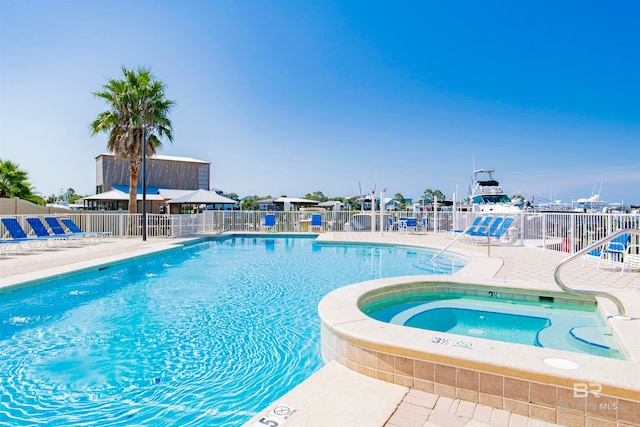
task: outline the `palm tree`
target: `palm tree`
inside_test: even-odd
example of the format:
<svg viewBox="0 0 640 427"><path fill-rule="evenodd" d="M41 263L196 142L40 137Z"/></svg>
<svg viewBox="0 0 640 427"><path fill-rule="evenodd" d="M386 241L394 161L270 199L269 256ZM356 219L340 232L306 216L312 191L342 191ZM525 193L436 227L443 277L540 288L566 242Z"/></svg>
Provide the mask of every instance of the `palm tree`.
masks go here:
<svg viewBox="0 0 640 427"><path fill-rule="evenodd" d="M19 165L8 160L2 161L0 158L0 198L18 198L26 200L30 200L33 195L32 187L28 180L28 173L19 169Z"/></svg>
<svg viewBox="0 0 640 427"><path fill-rule="evenodd" d="M143 132L146 136L146 151L147 157L153 156L162 145L158 137L166 137L169 141L173 142L173 133L171 121L167 118L175 102L165 98L165 87L164 83L156 79L149 69L143 67L133 71L123 67L124 79L109 79L100 92L93 92L94 96L105 99L110 109L102 113L89 125L93 136L100 132L110 133L107 148L118 157L128 159L130 168L129 199L129 213L137 213L137 190L138 172L142 159Z"/></svg>

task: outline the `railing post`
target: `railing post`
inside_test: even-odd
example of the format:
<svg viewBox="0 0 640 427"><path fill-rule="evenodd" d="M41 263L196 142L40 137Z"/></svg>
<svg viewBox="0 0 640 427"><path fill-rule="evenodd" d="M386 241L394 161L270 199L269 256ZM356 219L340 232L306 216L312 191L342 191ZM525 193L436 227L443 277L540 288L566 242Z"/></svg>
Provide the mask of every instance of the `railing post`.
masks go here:
<svg viewBox="0 0 640 427"><path fill-rule="evenodd" d="M550 214L543 213L542 216L542 227L541 225L542 233L542 248L546 248L547 228L547 224Z"/></svg>
<svg viewBox="0 0 640 427"><path fill-rule="evenodd" d="M568 248L568 252L570 253L574 253L575 251L575 240L576 232L575 234L576 227L576 223L577 215L571 215L570 218L570 234L569 236L570 248Z"/></svg>

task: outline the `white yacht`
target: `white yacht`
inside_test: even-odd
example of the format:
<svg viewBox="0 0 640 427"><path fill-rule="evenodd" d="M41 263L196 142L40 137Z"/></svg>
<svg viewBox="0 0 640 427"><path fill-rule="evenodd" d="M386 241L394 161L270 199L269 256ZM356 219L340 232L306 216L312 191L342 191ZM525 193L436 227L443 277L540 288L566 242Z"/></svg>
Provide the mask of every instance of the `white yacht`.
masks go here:
<svg viewBox="0 0 640 427"><path fill-rule="evenodd" d="M473 186L471 190L470 200L471 210L475 212L514 213L522 212L524 208L522 203L515 204L504 191L498 181L493 178L494 169L479 169L474 171Z"/></svg>

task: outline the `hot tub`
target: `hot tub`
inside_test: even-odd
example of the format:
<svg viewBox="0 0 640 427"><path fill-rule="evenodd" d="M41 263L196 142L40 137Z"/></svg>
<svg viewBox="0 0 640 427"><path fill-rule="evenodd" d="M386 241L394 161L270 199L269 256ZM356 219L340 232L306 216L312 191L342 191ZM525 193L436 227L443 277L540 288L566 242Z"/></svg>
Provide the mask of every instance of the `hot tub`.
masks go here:
<svg viewBox="0 0 640 427"><path fill-rule="evenodd" d="M619 425L640 425L640 364L635 353L628 353L625 347L628 329L632 326L628 320L608 317L617 313L611 301L534 288L531 284L519 287L501 283L500 287L483 286L454 277L417 276L388 278L359 283L338 289L325 296L319 304L322 358L327 362L334 360L357 372L374 378L456 399L474 402L562 425L579 420L587 423L604 420ZM465 309L478 318L498 311L493 303L505 304L494 324L513 322L517 315L525 326L531 313L522 311L524 307L535 306L545 314L533 313L543 321L533 327L539 344L506 342L489 336L490 329L479 323L465 324L466 333L454 332L451 325L460 323L460 315ZM576 312L586 311L598 316L610 338L598 337L602 326L593 327L571 321L560 338L574 348L553 348L544 332L550 329L539 325L561 321L548 317L548 312L558 313L568 305ZM444 319L434 310L446 310L458 319ZM424 322L433 326L425 329L412 322ZM396 305L399 301L410 304L404 307ZM577 351L580 346L589 351Z"/></svg>
<svg viewBox="0 0 640 427"><path fill-rule="evenodd" d="M564 295L536 294L500 289L454 286L441 283L428 285L423 288L414 287L410 293L403 287L392 288L363 295L358 306L366 314L377 320L394 324L460 335L577 352L620 359L624 358L610 328L600 312L594 299L577 299Z"/></svg>

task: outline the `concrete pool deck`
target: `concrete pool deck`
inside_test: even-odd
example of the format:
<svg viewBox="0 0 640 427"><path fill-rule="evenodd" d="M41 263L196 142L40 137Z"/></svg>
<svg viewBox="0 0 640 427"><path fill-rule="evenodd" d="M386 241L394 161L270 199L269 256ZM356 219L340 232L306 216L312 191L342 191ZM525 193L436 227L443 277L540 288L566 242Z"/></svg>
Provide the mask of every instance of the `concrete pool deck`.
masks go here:
<svg viewBox="0 0 640 427"><path fill-rule="evenodd" d="M568 412L547 421L464 399L429 392L365 376L336 362L330 362L317 373L257 415L246 425L267 425L271 411L281 404L296 410L289 418L272 418L287 426L424 426L475 426L502 425L506 426L577 425L627 426L640 425L640 406L617 408L617 419L592 417L588 424L585 418ZM15 255L0 255L0 288L106 264L171 248L190 239L150 239L144 242L138 239L117 239L113 238L94 244L47 249ZM486 246L477 246L457 241L449 250L472 258L472 263L452 277L459 279L470 279L497 287L506 285L560 291L553 280L553 271L556 264L566 258L567 254L526 247L508 246L491 246L489 258ZM588 260L583 268L581 259L566 266L561 275L570 288L612 291L624 301L628 317L640 317L640 273L627 271L621 275L619 270L604 264L598 272L595 261ZM339 242L384 243L442 248L452 242L441 235L423 235L403 233L324 233L319 236L320 241ZM635 345L627 349L636 364L640 363L640 342L634 338ZM631 337L639 336L638 321L630 321L626 326Z"/></svg>

